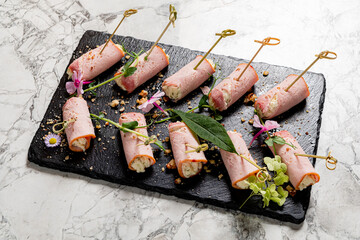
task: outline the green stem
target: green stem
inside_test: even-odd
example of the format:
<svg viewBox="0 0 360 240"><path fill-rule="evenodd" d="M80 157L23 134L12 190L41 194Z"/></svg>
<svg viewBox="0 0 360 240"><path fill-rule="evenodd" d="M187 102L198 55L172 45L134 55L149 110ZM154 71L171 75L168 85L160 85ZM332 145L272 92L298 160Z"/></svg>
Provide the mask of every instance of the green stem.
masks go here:
<svg viewBox="0 0 360 240"><path fill-rule="evenodd" d="M84 89L84 93L95 89L112 81L124 75L124 73L120 73L122 74L116 76L101 83L85 90Z"/></svg>
<svg viewBox="0 0 360 240"><path fill-rule="evenodd" d="M252 191L252 192L249 196L242 204L239 208L240 210L250 198L255 195L254 191Z"/></svg>
<svg viewBox="0 0 360 240"><path fill-rule="evenodd" d="M155 122L155 124L161 123L167 121L171 119L171 117L170 117L163 119ZM189 113L200 108L198 107L200 106L196 107L187 111L186 113ZM166 109L165 111L167 111Z"/></svg>
<svg viewBox="0 0 360 240"><path fill-rule="evenodd" d="M109 119L98 116L94 114L90 114L90 116L94 117L94 118L102 120L110 123L115 126L121 131L125 132L129 132L145 138L146 139L150 138L149 137L138 132L122 126L119 124ZM156 142L154 144L158 146L162 149L164 149L162 145Z"/></svg>

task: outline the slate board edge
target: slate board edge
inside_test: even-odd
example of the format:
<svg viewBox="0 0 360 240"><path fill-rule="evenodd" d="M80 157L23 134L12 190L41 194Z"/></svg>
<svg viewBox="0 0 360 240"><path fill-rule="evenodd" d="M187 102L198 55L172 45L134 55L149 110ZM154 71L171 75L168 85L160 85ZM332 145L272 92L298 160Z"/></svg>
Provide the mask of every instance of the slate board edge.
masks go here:
<svg viewBox="0 0 360 240"><path fill-rule="evenodd" d="M181 198L190 200L194 200L205 204L209 204L228 209L234 209L229 207L225 204L221 204L221 201L213 200L210 199L210 203L203 199L199 198L195 196L185 194L181 192L176 192L170 193L166 192L167 189L156 188L152 188L148 186L144 186L134 185L125 181L119 180L115 181L106 175L96 173L98 174L86 171L84 172L79 171L82 169L66 169L59 165L53 164L56 170L67 172L71 172L86 176L97 179L102 179L111 182L123 184L125 185L138 187L142 189L147 190L158 192L167 195L172 195ZM289 215L286 216L289 218L274 218L283 221L291 222L299 224L304 221L305 215L301 218L297 219L293 218ZM42 162L32 157L31 150L31 145L30 147L28 157L29 161L37 164L41 166L45 166ZM109 35L109 34L104 33L90 30L85 32L80 41L90 33ZM257 214L272 218L271 213L267 212L263 212L259 213L243 211L241 212L245 212L253 214ZM325 79L322 73L321 75L324 82L324 87L323 91L321 95L320 102L325 100ZM243 59L237 58L230 56L226 56L217 54L213 54L220 56L232 59L238 61L248 61ZM318 146L319 134L318 134L315 141L314 154L316 154ZM319 111L320 117L323 110L323 103L319 105ZM321 116L318 120L318 126L317 131L319 132L321 125ZM120 36L126 38L128 37L137 40L145 41L129 36ZM309 204L308 204L307 203L304 207L305 214ZM72 62L74 54L73 53L68 65ZM168 46L183 47L174 45L164 44ZM188 48L184 48L192 51L201 52L197 50L192 50ZM281 66L265 63L266 64L274 66L283 67ZM288 68L297 71L301 71L293 68L287 67ZM49 105L47 110L44 114L44 116L51 106ZM66 68L63 77L66 73ZM75 48L74 53L75 53L76 49ZM54 97L56 90L53 96ZM49 167L48 163L47 167Z"/></svg>
<svg viewBox="0 0 360 240"><path fill-rule="evenodd" d="M107 175L105 174L99 174L94 172L84 171L78 170L74 168L64 168L59 164L43 164L43 162L36 159L35 155L30 147L28 154L28 160L44 168L50 168L56 171L78 174L82 176L91 178L92 179L107 181L112 183L124 185L137 188L148 191L155 192L166 195L170 196L174 196L181 199L189 200L204 204L205 205L210 205L221 208L233 211L240 212L256 216L261 216L277 220L277 221L293 223L297 224L301 224L305 219L305 215L300 218L295 218L290 215L282 215L282 219L280 219L275 215L270 212L266 211L252 212L244 210L237 210L228 206L227 204L222 202L215 199L211 200L198 197L181 192L181 190L173 192L168 192L167 189L163 188L156 187L152 188L147 185L145 186L131 184L131 182L127 182L120 179L115 180ZM309 204L306 204L306 208L304 208L305 214Z"/></svg>

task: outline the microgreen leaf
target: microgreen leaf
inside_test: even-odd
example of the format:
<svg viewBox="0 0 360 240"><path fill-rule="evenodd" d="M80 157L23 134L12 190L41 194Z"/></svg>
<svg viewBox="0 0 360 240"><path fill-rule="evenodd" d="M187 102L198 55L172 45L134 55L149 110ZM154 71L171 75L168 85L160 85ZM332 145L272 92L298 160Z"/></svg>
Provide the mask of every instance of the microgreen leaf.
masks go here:
<svg viewBox="0 0 360 240"><path fill-rule="evenodd" d="M181 118L190 129L200 137L214 144L220 148L226 151L237 154L236 150L233 144L224 127L219 123L215 120L210 117L201 114L191 113L186 113L179 110L171 110Z"/></svg>
<svg viewBox="0 0 360 240"><path fill-rule="evenodd" d="M286 142L282 137L278 136L274 136L272 137L271 137L274 143L281 144L279 145L284 145Z"/></svg>
<svg viewBox="0 0 360 240"><path fill-rule="evenodd" d="M221 114L217 113L215 113L214 118L216 121L219 121L223 119L223 116Z"/></svg>
<svg viewBox="0 0 360 240"><path fill-rule="evenodd" d="M278 186L280 186L289 181L289 177L283 172L280 172L275 178L274 176L274 180L273 178L275 184Z"/></svg>
<svg viewBox="0 0 360 240"><path fill-rule="evenodd" d="M265 142L269 147L273 147L273 138L269 138L265 140Z"/></svg>
<svg viewBox="0 0 360 240"><path fill-rule="evenodd" d="M122 127L133 130L138 126L138 122L136 121L132 121L130 122L126 122L121 125ZM123 132L127 132L129 131L125 131Z"/></svg>
<svg viewBox="0 0 360 240"><path fill-rule="evenodd" d="M201 107L202 109L203 105L207 105L208 104L207 100L208 102L208 95L203 95L199 102L199 103L198 105L200 109Z"/></svg>
<svg viewBox="0 0 360 240"><path fill-rule="evenodd" d="M130 75L134 74L137 69L136 67L130 67L125 71L124 76L125 77L132 76Z"/></svg>

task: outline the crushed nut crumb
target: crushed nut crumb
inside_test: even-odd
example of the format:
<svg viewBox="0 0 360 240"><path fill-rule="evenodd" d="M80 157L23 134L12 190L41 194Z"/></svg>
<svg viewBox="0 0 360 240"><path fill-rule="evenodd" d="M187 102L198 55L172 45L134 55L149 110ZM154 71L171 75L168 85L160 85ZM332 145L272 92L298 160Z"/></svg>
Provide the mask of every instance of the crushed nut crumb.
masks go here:
<svg viewBox="0 0 360 240"><path fill-rule="evenodd" d="M166 167L169 169L176 169L176 164L174 159L172 159L167 163Z"/></svg>
<svg viewBox="0 0 360 240"><path fill-rule="evenodd" d="M180 184L181 182L181 178L176 178L178 179L175 179L174 183L175 181L175 184Z"/></svg>
<svg viewBox="0 0 360 240"><path fill-rule="evenodd" d="M143 90L138 94L142 97L146 97L148 94L149 93L145 90Z"/></svg>
<svg viewBox="0 0 360 240"><path fill-rule="evenodd" d="M118 106L119 104L119 100L114 100L110 103L109 104L110 106L114 108Z"/></svg>

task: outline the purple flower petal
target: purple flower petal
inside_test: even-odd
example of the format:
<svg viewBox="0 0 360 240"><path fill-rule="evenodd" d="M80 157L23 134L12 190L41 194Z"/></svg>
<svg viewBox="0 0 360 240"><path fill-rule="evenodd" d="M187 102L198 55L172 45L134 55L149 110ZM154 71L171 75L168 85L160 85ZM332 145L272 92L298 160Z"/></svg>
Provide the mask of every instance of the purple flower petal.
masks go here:
<svg viewBox="0 0 360 240"><path fill-rule="evenodd" d="M267 130L267 131L277 128L281 127L280 126L276 121L272 121L268 120L265 122L265 127Z"/></svg>
<svg viewBox="0 0 360 240"><path fill-rule="evenodd" d="M69 94L71 94L75 93L76 89L75 84L74 86L74 82L70 81L68 82L66 82L66 89Z"/></svg>
<svg viewBox="0 0 360 240"><path fill-rule="evenodd" d="M209 91L210 93L210 88L207 86L203 86L205 87L200 87L201 90L204 95L208 95Z"/></svg>
<svg viewBox="0 0 360 240"><path fill-rule="evenodd" d="M148 101L145 102L137 107L139 108L137 109L140 109L144 112L146 113L150 111L154 106L153 104Z"/></svg>
<svg viewBox="0 0 360 240"><path fill-rule="evenodd" d="M258 116L256 115L254 115L254 119L253 126L257 128L263 128L263 126L260 122L260 120Z"/></svg>
<svg viewBox="0 0 360 240"><path fill-rule="evenodd" d="M249 147L250 147L255 139L262 133L267 129L263 128L253 137L253 138L250 143Z"/></svg>
<svg viewBox="0 0 360 240"><path fill-rule="evenodd" d="M168 113L161 108L155 101L153 104L153 105L159 109L168 116Z"/></svg>
<svg viewBox="0 0 360 240"><path fill-rule="evenodd" d="M59 135L55 134L50 134L46 136L44 142L47 147L55 147L60 145L61 141L61 137ZM52 142L55 141L54 143Z"/></svg>

